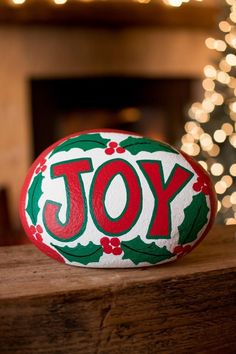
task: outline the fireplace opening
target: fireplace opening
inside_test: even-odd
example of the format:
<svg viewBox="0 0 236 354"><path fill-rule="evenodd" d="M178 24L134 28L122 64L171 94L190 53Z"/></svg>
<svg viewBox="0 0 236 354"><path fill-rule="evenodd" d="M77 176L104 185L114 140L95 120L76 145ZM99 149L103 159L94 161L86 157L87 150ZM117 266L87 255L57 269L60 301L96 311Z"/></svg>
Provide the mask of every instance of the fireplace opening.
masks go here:
<svg viewBox="0 0 236 354"><path fill-rule="evenodd" d="M192 98L191 91L193 80L184 78L157 78L123 77L89 77L62 79L30 79L32 110L32 117L34 158L38 156L45 148L60 138L78 131L101 128L120 129L135 132L173 144L180 138L183 130L185 110Z"/></svg>

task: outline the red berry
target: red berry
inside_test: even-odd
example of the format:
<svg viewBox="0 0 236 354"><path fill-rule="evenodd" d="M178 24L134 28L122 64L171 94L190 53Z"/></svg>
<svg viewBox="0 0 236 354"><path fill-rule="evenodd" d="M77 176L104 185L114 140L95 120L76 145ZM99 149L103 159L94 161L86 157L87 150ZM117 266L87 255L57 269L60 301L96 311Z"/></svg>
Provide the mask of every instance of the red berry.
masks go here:
<svg viewBox="0 0 236 354"><path fill-rule="evenodd" d="M42 234L36 233L35 236L37 240L37 241L42 242L43 239L41 235Z"/></svg>
<svg viewBox="0 0 236 354"><path fill-rule="evenodd" d="M39 225L38 226L37 224L36 229L38 232L38 233L42 233L43 231L42 227Z"/></svg>
<svg viewBox="0 0 236 354"><path fill-rule="evenodd" d="M209 195L209 189L207 185L204 185L202 189L202 191L205 195Z"/></svg>
<svg viewBox="0 0 236 354"><path fill-rule="evenodd" d="M174 254L178 254L183 252L184 248L183 246L179 245L180 246L176 246L174 249Z"/></svg>
<svg viewBox="0 0 236 354"><path fill-rule="evenodd" d="M110 148L115 148L119 145L115 142L110 142L109 145Z"/></svg>
<svg viewBox="0 0 236 354"><path fill-rule="evenodd" d="M201 189L201 184L199 182L195 182L193 185L193 187L194 191L199 192Z"/></svg>
<svg viewBox="0 0 236 354"><path fill-rule="evenodd" d="M103 249L105 253L109 254L113 253L113 249L112 246L108 245L106 245L102 247L104 248Z"/></svg>
<svg viewBox="0 0 236 354"><path fill-rule="evenodd" d="M100 244L105 247L105 246L109 245L110 241L108 237L104 237L100 239Z"/></svg>
<svg viewBox="0 0 236 354"><path fill-rule="evenodd" d="M117 238L113 238L110 240L110 244L115 247L118 247L120 244L120 240Z"/></svg>
<svg viewBox="0 0 236 354"><path fill-rule="evenodd" d="M30 231L33 235L36 231L36 229L34 225L31 225L30 227Z"/></svg>
<svg viewBox="0 0 236 354"><path fill-rule="evenodd" d="M112 148L107 148L106 147L105 152L107 155L111 155L116 151Z"/></svg>
<svg viewBox="0 0 236 354"><path fill-rule="evenodd" d="M41 171L41 167L38 167L35 171L36 175L37 174Z"/></svg>
<svg viewBox="0 0 236 354"><path fill-rule="evenodd" d="M44 172L46 170L47 166L45 165L44 164L41 168L41 171Z"/></svg>
<svg viewBox="0 0 236 354"><path fill-rule="evenodd" d="M122 249L119 247L115 247L113 250L113 255L120 255L122 253Z"/></svg>
<svg viewBox="0 0 236 354"><path fill-rule="evenodd" d="M116 152L120 154L124 153L125 151L125 149L124 148L119 146L118 148L117 146Z"/></svg>

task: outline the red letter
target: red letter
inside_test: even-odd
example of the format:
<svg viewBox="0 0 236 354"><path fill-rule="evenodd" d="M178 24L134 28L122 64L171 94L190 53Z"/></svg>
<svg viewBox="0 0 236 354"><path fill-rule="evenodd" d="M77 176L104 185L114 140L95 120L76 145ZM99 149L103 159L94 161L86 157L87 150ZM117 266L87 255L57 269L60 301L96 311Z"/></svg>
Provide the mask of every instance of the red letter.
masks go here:
<svg viewBox="0 0 236 354"><path fill-rule="evenodd" d="M137 161L140 167L147 180L152 191L153 195L155 199L155 203L150 226L148 232L148 236L157 238L164 237L170 237L171 230L171 226L170 203L189 181L192 178L193 174L189 171L177 164L174 167L166 183L164 181L163 171L162 166L160 161L155 161L149 160L147 161Z"/></svg>
<svg viewBox="0 0 236 354"><path fill-rule="evenodd" d="M142 197L140 185L138 177L135 171L129 163L121 159L115 159L104 164L97 170L90 193L90 207L92 216L97 227L103 232L109 235L120 235L126 233L135 223L140 213L142 205ZM105 205L105 198L108 186L117 174L122 177L126 187L127 193L127 199L125 208L119 217L113 218L108 214ZM118 191L114 191L114 193L119 193L119 189Z"/></svg>
<svg viewBox="0 0 236 354"><path fill-rule="evenodd" d="M52 178L64 177L67 201L67 213L66 222L62 225L58 215L62 204L47 200L43 211L44 224L49 233L54 237L61 239L69 239L80 236L85 229L87 218L87 207L84 192L83 182L80 175L82 173L93 171L91 159L79 159L77 160L67 161L62 163L56 164L51 167Z"/></svg>

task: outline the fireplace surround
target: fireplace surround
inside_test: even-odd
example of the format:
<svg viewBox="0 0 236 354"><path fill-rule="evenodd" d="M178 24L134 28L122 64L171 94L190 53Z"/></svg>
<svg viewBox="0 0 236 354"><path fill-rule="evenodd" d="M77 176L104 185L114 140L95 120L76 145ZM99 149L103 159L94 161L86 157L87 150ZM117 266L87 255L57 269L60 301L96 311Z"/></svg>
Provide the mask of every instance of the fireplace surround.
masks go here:
<svg viewBox="0 0 236 354"><path fill-rule="evenodd" d="M183 129L185 110L191 99L193 79L185 78L155 78L123 76L90 76L84 77L57 79L32 79L30 83L32 108L32 132L34 147L34 158L38 156L45 148L63 136L82 130L103 128L128 130L166 141L174 145L180 137Z"/></svg>

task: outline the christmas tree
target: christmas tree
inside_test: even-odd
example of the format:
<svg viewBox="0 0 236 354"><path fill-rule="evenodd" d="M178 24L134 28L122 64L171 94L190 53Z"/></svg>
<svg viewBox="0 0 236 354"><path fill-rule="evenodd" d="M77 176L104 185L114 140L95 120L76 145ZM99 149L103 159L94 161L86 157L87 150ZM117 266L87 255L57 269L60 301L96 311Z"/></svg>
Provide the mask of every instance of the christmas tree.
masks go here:
<svg viewBox="0 0 236 354"><path fill-rule="evenodd" d="M185 125L185 133L181 139L182 143L181 149L190 155L194 156L207 171L212 175L218 199L218 222L223 222L227 224L236 224L236 115L236 0L225 0L225 4L223 18L219 23L219 39L210 38L206 39L206 43L207 47L218 52L217 61L205 66L204 71L204 77L202 84L204 91L204 97L202 102L197 102L192 105L189 111L190 118Z"/></svg>

